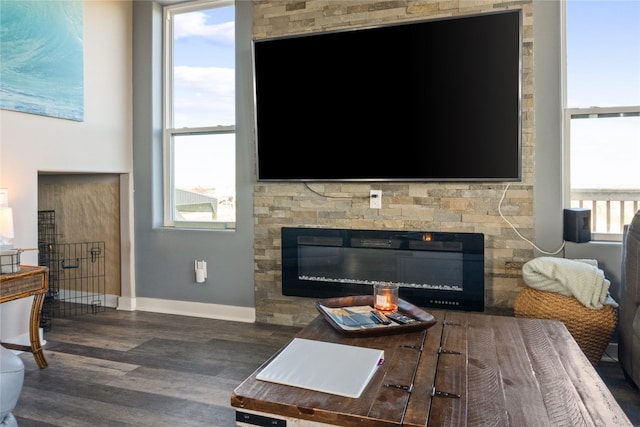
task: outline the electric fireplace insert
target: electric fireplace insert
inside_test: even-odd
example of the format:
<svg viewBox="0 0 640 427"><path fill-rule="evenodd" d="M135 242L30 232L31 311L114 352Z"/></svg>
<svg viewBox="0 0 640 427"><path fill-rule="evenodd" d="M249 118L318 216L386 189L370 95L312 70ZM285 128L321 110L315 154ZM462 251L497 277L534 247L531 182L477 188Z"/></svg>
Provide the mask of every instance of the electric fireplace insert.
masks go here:
<svg viewBox="0 0 640 427"><path fill-rule="evenodd" d="M293 227L282 227L282 295L323 298L370 294L375 283L393 282L399 284L399 296L412 304L423 307L477 311L484 311L484 235L480 233L336 229Z"/></svg>

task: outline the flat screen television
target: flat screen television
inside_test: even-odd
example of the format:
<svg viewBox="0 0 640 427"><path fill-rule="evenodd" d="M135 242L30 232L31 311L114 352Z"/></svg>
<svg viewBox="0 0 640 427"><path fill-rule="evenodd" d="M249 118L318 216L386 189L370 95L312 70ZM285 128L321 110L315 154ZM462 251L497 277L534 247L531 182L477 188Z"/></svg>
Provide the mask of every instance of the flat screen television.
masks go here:
<svg viewBox="0 0 640 427"><path fill-rule="evenodd" d="M499 12L357 29L253 40L256 123L257 181L519 181L521 177L522 12L517 10Z"/></svg>

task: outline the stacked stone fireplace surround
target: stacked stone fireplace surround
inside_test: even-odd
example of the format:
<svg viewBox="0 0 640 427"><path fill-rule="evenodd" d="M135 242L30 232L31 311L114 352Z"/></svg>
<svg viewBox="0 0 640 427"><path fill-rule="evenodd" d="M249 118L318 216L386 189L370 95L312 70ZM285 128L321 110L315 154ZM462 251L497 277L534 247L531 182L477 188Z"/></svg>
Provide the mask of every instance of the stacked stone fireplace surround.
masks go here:
<svg viewBox="0 0 640 427"><path fill-rule="evenodd" d="M283 296L281 290L280 230L282 226L364 229L442 231L483 233L485 237L485 306L488 311L512 312L515 297L524 285L521 273L522 264L534 257L533 248L519 237L499 215L498 206L507 182L470 183L371 182L366 183L347 182L343 183L309 183L310 190L304 183L256 183L254 191L255 243L255 288L256 322L303 326L318 315L313 298ZM533 14L531 1L491 1L473 0L431 1L311 0L298 2L269 0L254 2L254 38L259 39L287 35L372 26L390 23L474 14L510 9L523 9L522 140L522 181L510 184L502 205L502 211L524 236L532 237L534 233L533 202L534 133ZM370 209L369 193L372 188L382 190L382 209ZM313 158L313 151L309 147L308 155Z"/></svg>

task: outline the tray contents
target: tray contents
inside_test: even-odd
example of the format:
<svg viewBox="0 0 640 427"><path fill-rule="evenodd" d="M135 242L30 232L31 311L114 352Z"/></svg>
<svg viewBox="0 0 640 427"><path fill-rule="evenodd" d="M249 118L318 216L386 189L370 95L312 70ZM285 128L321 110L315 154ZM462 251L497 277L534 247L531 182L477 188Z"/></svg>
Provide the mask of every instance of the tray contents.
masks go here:
<svg viewBox="0 0 640 427"><path fill-rule="evenodd" d="M338 324L345 329L350 330L354 330L366 328L371 328L388 327L394 323L385 315L369 306L359 306L341 307L333 308L324 306L320 308Z"/></svg>
<svg viewBox="0 0 640 427"><path fill-rule="evenodd" d="M317 301L316 308L331 325L341 333L351 335L379 335L421 329L426 329L436 323L434 316L401 299L398 300L398 310L392 313L385 313L374 308L374 295L369 295L333 298Z"/></svg>
<svg viewBox="0 0 640 427"><path fill-rule="evenodd" d="M393 312L395 313L390 313L385 316L399 324L407 324L417 322L417 320L397 312Z"/></svg>

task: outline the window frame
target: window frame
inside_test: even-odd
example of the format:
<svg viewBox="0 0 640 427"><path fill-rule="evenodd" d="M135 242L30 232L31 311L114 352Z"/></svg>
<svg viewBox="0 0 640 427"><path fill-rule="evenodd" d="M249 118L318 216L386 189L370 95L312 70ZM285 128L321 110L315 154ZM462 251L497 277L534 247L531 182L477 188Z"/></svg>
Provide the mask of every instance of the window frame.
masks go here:
<svg viewBox="0 0 640 427"><path fill-rule="evenodd" d="M174 137L188 135L203 135L237 134L236 124L229 126L216 125L203 127L192 127L174 128L173 92L174 75L173 52L174 29L171 20L177 14L188 13L208 9L235 6L235 0L198 0L164 6L163 11L162 66L163 73L162 96L162 129L163 201L163 226L179 229L218 230L236 231L237 211L235 215L235 221L178 221L174 219L175 203L174 168L173 164L174 154ZM233 49L237 54L237 45ZM234 192L237 197L237 186Z"/></svg>
<svg viewBox="0 0 640 427"><path fill-rule="evenodd" d="M561 10L561 50L562 54L561 59L561 69L562 118L563 172L563 203L566 208L571 208L572 197L571 172L571 120L590 116L613 117L634 117L640 115L640 105L632 106L626 105L622 106L594 107L583 108L573 107L568 107L568 98L567 94L568 84L568 69L567 65L568 47L567 21L568 15L566 2L563 2ZM622 242L623 232L618 233L611 233L595 232L592 223L591 232L591 240L605 242Z"/></svg>
<svg viewBox="0 0 640 427"><path fill-rule="evenodd" d="M621 106L619 107L601 107L579 108L564 108L563 128L564 130L564 178L564 190L564 205L568 208L572 208L572 200L571 169L570 165L571 161L571 120L586 118L592 118L588 116L615 117L636 117L640 116L640 106ZM591 241L616 242L622 242L623 230L617 233L598 232L594 230L592 224L591 235ZM592 212L592 221L594 220Z"/></svg>

